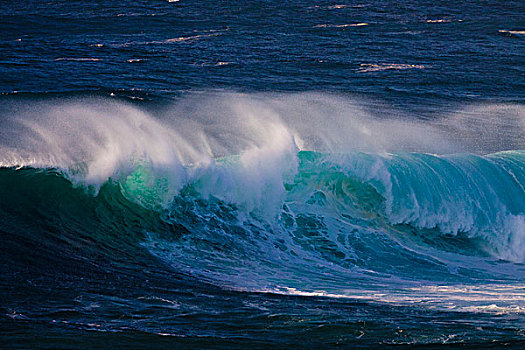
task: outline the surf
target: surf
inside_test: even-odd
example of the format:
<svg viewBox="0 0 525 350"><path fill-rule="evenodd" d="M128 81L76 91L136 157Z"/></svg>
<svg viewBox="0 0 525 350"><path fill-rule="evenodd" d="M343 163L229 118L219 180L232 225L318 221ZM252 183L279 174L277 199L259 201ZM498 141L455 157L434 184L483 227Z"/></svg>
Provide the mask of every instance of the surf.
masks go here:
<svg viewBox="0 0 525 350"><path fill-rule="evenodd" d="M134 251L157 258L174 271L223 288L244 291L355 297L378 294L388 284L393 300L417 300L428 284L504 285L522 283L525 242L525 154L523 150L523 108L515 105L466 106L457 113L423 121L392 111L387 115L374 115L373 106L340 96L317 94L213 94L184 98L176 104L150 110L118 101L90 99L3 106L2 130L13 130L0 144L2 158L3 212L13 214L4 218L4 231L30 221L50 226L51 237L61 230L58 222L78 234L78 245L96 249L86 242L97 242L105 248L99 253L108 258L118 256L128 262ZM478 127L469 127L474 119L488 136L480 140ZM500 116L496 121L487 117L486 112ZM517 299L511 298L503 307L510 307ZM25 193L13 203L11 198L18 193Z"/></svg>

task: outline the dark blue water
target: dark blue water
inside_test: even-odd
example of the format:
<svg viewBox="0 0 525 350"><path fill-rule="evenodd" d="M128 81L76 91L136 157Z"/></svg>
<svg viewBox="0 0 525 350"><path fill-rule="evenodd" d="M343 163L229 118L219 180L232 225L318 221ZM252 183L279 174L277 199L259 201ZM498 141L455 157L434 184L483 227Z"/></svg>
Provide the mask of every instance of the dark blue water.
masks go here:
<svg viewBox="0 0 525 350"><path fill-rule="evenodd" d="M523 348L525 343L525 4L521 1L422 2L354 1L31 1L0 1L0 347L11 348L431 348Z"/></svg>
<svg viewBox="0 0 525 350"><path fill-rule="evenodd" d="M512 31L524 31L524 6L522 1L488 2L450 2L437 5L432 1L415 3L411 2L253 1L176 2L158 1L77 1L2 1L1 16L1 87L4 94L14 92L49 93L110 91L127 96L168 97L191 90L232 89L246 91L332 91L370 94L390 99L430 98L523 100L523 33L514 35ZM390 65L398 65L399 69L387 69Z"/></svg>

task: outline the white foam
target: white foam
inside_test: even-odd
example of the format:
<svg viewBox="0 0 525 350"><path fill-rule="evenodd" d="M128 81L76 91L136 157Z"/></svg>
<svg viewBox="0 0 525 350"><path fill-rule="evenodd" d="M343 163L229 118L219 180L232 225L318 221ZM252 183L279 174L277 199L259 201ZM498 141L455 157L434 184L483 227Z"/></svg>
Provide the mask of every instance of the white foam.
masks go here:
<svg viewBox="0 0 525 350"><path fill-rule="evenodd" d="M417 69L421 69L428 68L428 66L416 64L360 64L361 68L357 71L362 73L369 72L373 72L389 70L396 70Z"/></svg>
<svg viewBox="0 0 525 350"><path fill-rule="evenodd" d="M508 284L450 285L438 284L387 290L369 289L348 289L340 293L327 292L322 290L312 291L304 291L291 287L280 287L260 290L259 292L266 293L292 295L311 297L324 297L340 299L348 299L368 301L403 306L416 306L447 311L495 314L525 314L525 284Z"/></svg>
<svg viewBox="0 0 525 350"><path fill-rule="evenodd" d="M525 30L499 30L498 32L505 34L518 35L525 35Z"/></svg>
<svg viewBox="0 0 525 350"><path fill-rule="evenodd" d="M314 28L339 28L356 27L367 26L370 24L365 22L361 22L359 23L339 24L323 24L315 25Z"/></svg>
<svg viewBox="0 0 525 350"><path fill-rule="evenodd" d="M84 57L80 58L66 57L62 57L60 58L56 58L55 61L68 61L87 62L95 62L103 60L99 58Z"/></svg>

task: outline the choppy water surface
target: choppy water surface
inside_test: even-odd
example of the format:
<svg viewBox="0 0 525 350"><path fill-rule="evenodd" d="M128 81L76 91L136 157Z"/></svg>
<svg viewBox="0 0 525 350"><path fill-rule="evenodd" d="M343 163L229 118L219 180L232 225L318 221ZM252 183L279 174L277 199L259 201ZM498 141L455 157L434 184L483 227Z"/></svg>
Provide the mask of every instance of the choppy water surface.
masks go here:
<svg viewBox="0 0 525 350"><path fill-rule="evenodd" d="M522 348L525 344L525 208L524 9L522 2L479 2L439 5L427 2L286 1L204 2L184 1L1 2L0 11L0 327L5 348L197 347L201 348L288 347L411 347Z"/></svg>

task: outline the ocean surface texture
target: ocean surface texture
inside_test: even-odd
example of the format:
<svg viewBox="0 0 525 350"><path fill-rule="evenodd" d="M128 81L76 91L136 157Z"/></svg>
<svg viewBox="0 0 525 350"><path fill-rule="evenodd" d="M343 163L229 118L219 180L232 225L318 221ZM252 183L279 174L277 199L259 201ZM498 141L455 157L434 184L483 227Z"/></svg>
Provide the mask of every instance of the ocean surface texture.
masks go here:
<svg viewBox="0 0 525 350"><path fill-rule="evenodd" d="M327 349L334 348L525 348L525 1L322 1L68 0L28 1L0 0L0 348L102 349L107 348Z"/></svg>

